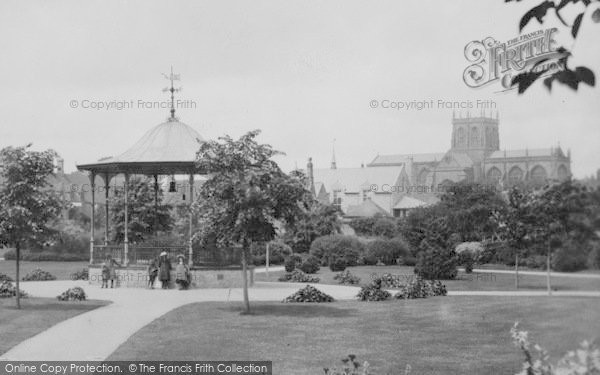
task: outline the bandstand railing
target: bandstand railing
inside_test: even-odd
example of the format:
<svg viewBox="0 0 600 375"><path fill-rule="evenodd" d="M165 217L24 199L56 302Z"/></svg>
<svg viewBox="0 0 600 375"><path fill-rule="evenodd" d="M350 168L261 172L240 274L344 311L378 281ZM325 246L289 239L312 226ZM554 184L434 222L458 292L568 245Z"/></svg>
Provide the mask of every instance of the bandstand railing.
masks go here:
<svg viewBox="0 0 600 375"><path fill-rule="evenodd" d="M92 264L100 264L104 262L110 257L118 263L122 265L148 265L152 259L158 259L161 252L166 251L172 263L175 262L179 256L183 256L186 264L188 264L188 247L183 245L157 246L129 245L127 257L129 261L125 262L125 254L124 245L95 245L93 248L93 260Z"/></svg>

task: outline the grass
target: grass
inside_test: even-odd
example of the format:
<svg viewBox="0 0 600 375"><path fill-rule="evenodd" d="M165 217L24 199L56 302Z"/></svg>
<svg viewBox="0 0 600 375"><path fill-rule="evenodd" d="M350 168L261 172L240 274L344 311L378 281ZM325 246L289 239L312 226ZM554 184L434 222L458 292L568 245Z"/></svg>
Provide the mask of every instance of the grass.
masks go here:
<svg viewBox="0 0 600 375"><path fill-rule="evenodd" d="M445 280L443 281L449 291L459 291L470 290L474 291L515 290L515 280L514 275L508 274L499 274L477 273L467 274L460 271L456 280ZM401 266L358 266L347 268L351 273L361 278L361 284L370 281L372 274L380 274L387 273L403 275L407 277L414 277L413 267ZM586 278L555 277L551 279L551 284L553 289L562 291L583 290L600 290L600 278L592 279ZM545 276L519 275L520 290L546 290L546 280ZM328 267L323 267L313 276L320 277L320 284L339 284L333 278L338 272L332 272ZM277 281L278 278L286 272L279 271L277 272L269 272L269 277L268 281ZM255 274L255 281L267 281L265 273Z"/></svg>
<svg viewBox="0 0 600 375"><path fill-rule="evenodd" d="M72 273L79 271L86 267L90 264L84 261L76 262L40 261L42 262L20 261L20 272L23 277L31 271L37 268L50 272L52 275L56 276L57 280L69 280ZM16 269L15 260L4 261L0 261L0 272L9 276L14 280L16 277L15 273Z"/></svg>
<svg viewBox="0 0 600 375"><path fill-rule="evenodd" d="M413 374L465 374L477 369L477 374L502 374L516 373L521 367L522 355L512 344L509 331L515 321L520 321L521 328L529 331L531 339L548 349L554 359L574 348L584 339L600 338L600 302L596 299L564 298L466 297L435 297L430 299L377 302L344 301L325 304L308 304L254 303L252 315L240 315L241 307L239 303L196 303L181 307L159 318L139 331L112 353L108 360L192 360L200 358L214 360L273 360L273 374L322 374L322 368L341 364L340 359L349 354L356 354L360 361L369 361L375 374L399 374L408 363L412 366Z"/></svg>
<svg viewBox="0 0 600 375"><path fill-rule="evenodd" d="M0 354L4 353L17 344L44 331L60 322L80 314L108 304L110 302L93 300L77 302L60 302L55 299L45 298L35 298L31 297L21 299L22 310L15 309L15 298L4 298L0 299L0 348ZM57 344L61 341L57 338Z"/></svg>

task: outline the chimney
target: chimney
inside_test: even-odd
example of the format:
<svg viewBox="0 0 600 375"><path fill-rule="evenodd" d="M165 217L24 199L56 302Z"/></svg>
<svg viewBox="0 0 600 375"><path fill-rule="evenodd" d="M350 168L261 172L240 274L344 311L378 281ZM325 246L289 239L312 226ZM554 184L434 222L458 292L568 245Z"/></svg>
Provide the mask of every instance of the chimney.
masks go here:
<svg viewBox="0 0 600 375"><path fill-rule="evenodd" d="M309 186L308 187L311 192L315 193L314 182L314 173L313 168L312 157L309 157L307 165L307 173L308 181L307 181Z"/></svg>
<svg viewBox="0 0 600 375"><path fill-rule="evenodd" d="M56 174L59 175L64 175L64 159L60 157L59 156L56 160Z"/></svg>

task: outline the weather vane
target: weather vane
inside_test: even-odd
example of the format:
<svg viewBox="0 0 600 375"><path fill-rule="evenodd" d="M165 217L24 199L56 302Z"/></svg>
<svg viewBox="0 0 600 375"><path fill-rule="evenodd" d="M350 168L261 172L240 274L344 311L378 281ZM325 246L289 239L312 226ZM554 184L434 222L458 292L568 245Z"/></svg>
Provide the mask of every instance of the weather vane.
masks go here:
<svg viewBox="0 0 600 375"><path fill-rule="evenodd" d="M175 92L179 92L183 89L180 87L176 89L174 87L174 81L179 81L180 79L180 74L174 74L173 72L173 68L171 65L171 71L170 75L164 74L163 72L163 76L168 80L170 80L171 84L170 87L167 87L162 90L164 92L170 92L171 94L171 116L168 121L174 121L176 120L175 115L174 94Z"/></svg>

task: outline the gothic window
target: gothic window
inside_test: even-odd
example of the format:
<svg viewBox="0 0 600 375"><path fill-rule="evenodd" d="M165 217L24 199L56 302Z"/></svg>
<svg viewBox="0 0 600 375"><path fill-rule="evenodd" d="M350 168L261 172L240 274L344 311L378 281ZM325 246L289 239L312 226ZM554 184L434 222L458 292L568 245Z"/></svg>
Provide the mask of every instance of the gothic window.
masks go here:
<svg viewBox="0 0 600 375"><path fill-rule="evenodd" d="M518 182L522 181L523 177L524 174L522 169L517 166L516 166L512 168L511 168L508 174L508 177L509 183L514 184L518 183Z"/></svg>
<svg viewBox="0 0 600 375"><path fill-rule="evenodd" d="M466 136L465 135L465 131L463 128L459 128L457 131L456 137L457 141L457 147L464 147L465 145Z"/></svg>
<svg viewBox="0 0 600 375"><path fill-rule="evenodd" d="M545 169L541 166L538 165L531 170L531 180L537 185L541 185L546 183L547 177L547 173Z"/></svg>
<svg viewBox="0 0 600 375"><path fill-rule="evenodd" d="M429 171L426 169L424 169L418 174L417 179L417 185L421 186L425 186L427 182L427 179Z"/></svg>
<svg viewBox="0 0 600 375"><path fill-rule="evenodd" d="M471 130L471 138L470 145L473 146L477 146L480 144L479 137L479 132L477 128L475 127L474 126Z"/></svg>
<svg viewBox="0 0 600 375"><path fill-rule="evenodd" d="M558 169L557 173L558 175L558 179L562 181L568 179L569 175L568 169L563 165L561 165Z"/></svg>
<svg viewBox="0 0 600 375"><path fill-rule="evenodd" d="M492 129L488 127L486 130L485 142L485 146L488 147L493 147L493 138Z"/></svg>
<svg viewBox="0 0 600 375"><path fill-rule="evenodd" d="M496 167L493 167L488 171L487 176L488 181L494 184L497 184L500 180L502 176L502 174L500 170Z"/></svg>
<svg viewBox="0 0 600 375"><path fill-rule="evenodd" d="M343 198L339 197L340 192L334 190L333 193L333 203L332 201L333 206L340 210L341 210L341 205L342 199Z"/></svg>

